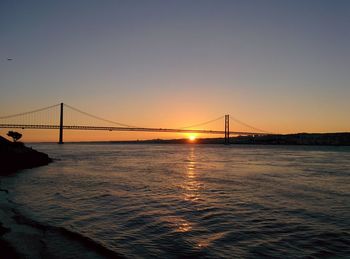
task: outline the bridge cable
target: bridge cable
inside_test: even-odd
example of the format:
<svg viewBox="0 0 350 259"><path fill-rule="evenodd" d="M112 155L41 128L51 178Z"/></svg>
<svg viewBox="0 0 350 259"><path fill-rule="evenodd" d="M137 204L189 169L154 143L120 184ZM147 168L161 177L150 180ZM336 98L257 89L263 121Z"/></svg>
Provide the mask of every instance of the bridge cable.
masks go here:
<svg viewBox="0 0 350 259"><path fill-rule="evenodd" d="M103 121L109 123L125 127L134 128L138 128L135 126L133 126L122 123L117 122L102 118L97 116L83 111L73 107L67 104L65 104L63 105L73 110L83 114L90 117Z"/></svg>
<svg viewBox="0 0 350 259"><path fill-rule="evenodd" d="M0 119L4 119L16 117L26 115L31 114L42 111L53 108L54 107L56 107L60 105L61 104L57 104L50 106L34 110L22 113L14 114L13 115L1 116Z"/></svg>
<svg viewBox="0 0 350 259"><path fill-rule="evenodd" d="M185 127L179 128L180 129L185 129L192 128L205 125L219 120L224 118L224 116L221 116L212 120L197 124Z"/></svg>
<svg viewBox="0 0 350 259"><path fill-rule="evenodd" d="M229 115L232 120L238 123L254 130L258 131L262 133L270 133L270 132L257 128L246 123L236 118L231 115Z"/></svg>

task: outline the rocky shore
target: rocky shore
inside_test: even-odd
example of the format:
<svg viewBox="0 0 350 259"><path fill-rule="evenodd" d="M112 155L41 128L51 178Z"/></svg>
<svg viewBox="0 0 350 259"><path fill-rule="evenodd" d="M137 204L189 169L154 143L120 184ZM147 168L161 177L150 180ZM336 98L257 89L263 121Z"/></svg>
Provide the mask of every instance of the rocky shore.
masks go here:
<svg viewBox="0 0 350 259"><path fill-rule="evenodd" d="M0 136L0 174L7 174L21 169L34 168L34 167L46 165L52 162L51 158L46 154L37 151L31 148L26 147L23 143L19 142L12 142Z"/></svg>
<svg viewBox="0 0 350 259"><path fill-rule="evenodd" d="M19 142L15 143L8 140L0 136L0 175L4 175L18 171L16 170L31 168L39 166L46 165L52 161L47 154L42 153L27 147L23 143ZM2 189L0 187L0 202L1 206L0 215L0 254L6 258L20 258L20 256L7 239L2 238L11 232L12 228L8 227L9 223L4 225L4 223L8 223L11 213L11 209L9 209L8 203L4 195L8 195L8 190Z"/></svg>
<svg viewBox="0 0 350 259"><path fill-rule="evenodd" d="M123 258L99 244L86 237L82 236L75 232L69 231L63 228L46 225L26 217L16 209L16 205L8 197L9 194L3 189L0 193L0 258L7 258L11 259L24 258L32 259L37 258L75 258L79 259L92 258L96 259L115 258Z"/></svg>
<svg viewBox="0 0 350 259"><path fill-rule="evenodd" d="M110 250L101 244L97 243L88 237L82 235L72 229L47 225L29 218L20 212L17 204L11 200L12 190L6 189L3 185L4 178L9 177L16 177L13 173L22 169L32 168L48 164L52 161L47 154L35 150L26 146L22 143L14 143L0 136L0 258L8 258L12 259L23 258L75 258L79 259L92 258L96 259L113 258L123 258L122 256Z"/></svg>

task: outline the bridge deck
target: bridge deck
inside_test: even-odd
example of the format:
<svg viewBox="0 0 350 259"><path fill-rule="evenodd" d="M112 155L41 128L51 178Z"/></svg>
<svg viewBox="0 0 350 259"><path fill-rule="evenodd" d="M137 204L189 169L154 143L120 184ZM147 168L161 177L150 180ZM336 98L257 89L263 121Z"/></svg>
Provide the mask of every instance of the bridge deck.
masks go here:
<svg viewBox="0 0 350 259"><path fill-rule="evenodd" d="M184 129L159 128L134 127L136 128L128 127L120 127L86 126L77 126L79 125L69 126L67 125L62 127L65 130L91 130L114 131L129 131L152 132L158 132L181 133L191 133L214 134L224 134L226 131L212 130L206 130L198 129L199 130ZM55 129L60 130L60 125L37 125L15 124L0 124L0 128L10 128L33 129ZM246 132L230 131L229 133L233 135L266 135L266 134L251 132Z"/></svg>

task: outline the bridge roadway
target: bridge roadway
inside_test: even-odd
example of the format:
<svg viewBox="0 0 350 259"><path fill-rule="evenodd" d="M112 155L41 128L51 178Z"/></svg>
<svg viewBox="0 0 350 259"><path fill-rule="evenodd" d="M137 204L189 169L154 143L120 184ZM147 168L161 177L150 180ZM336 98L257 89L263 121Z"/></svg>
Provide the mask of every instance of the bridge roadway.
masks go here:
<svg viewBox="0 0 350 259"><path fill-rule="evenodd" d="M130 131L153 132L158 132L181 133L191 133L214 134L224 134L226 131L212 130L205 130L197 129L199 130L183 129L160 128L132 127L112 127L90 126L72 126L64 125L63 128L65 130L91 130L114 131ZM55 129L60 130L60 125L37 125L15 124L0 124L0 128L10 128L33 129ZM265 135L267 134L260 133L248 132L230 131L229 134L232 135Z"/></svg>

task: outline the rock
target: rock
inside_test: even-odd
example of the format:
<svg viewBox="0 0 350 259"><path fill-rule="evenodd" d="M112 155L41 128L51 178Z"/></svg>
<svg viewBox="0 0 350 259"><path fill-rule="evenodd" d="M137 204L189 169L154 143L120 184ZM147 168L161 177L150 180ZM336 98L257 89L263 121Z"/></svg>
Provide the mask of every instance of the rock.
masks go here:
<svg viewBox="0 0 350 259"><path fill-rule="evenodd" d="M0 136L0 174L6 174L17 170L36 167L46 165L53 161L47 154L37 151L31 148L26 147L23 143L19 142L15 143L8 140Z"/></svg>

